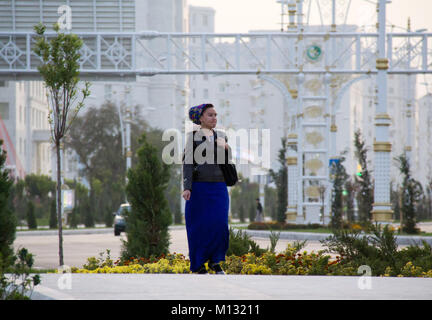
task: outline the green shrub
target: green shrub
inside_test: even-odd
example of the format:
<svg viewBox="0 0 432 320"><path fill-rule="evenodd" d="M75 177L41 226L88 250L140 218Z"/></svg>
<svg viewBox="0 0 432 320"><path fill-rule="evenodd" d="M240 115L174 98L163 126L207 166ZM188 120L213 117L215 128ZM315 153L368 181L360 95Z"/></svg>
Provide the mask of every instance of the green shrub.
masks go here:
<svg viewBox="0 0 432 320"><path fill-rule="evenodd" d="M26 300L30 299L34 288L36 286L40 283L40 279L39 275L30 276L32 266L34 261L33 259L33 255L29 253L27 249L21 248L11 259L11 261L7 261L0 256L0 300ZM5 276L7 272L8 276Z"/></svg>
<svg viewBox="0 0 432 320"><path fill-rule="evenodd" d="M169 166L162 162L157 149L148 142L144 133L139 141L141 145L137 152L138 157L136 166L130 169L127 174L129 181L126 188L128 201L131 203L131 210L125 214L127 229L126 228L127 240L123 242L122 253L122 257L126 259L133 256L148 257L155 255L167 254L169 246L169 235L168 228L172 221L172 217L169 208L165 193L169 179Z"/></svg>
<svg viewBox="0 0 432 320"><path fill-rule="evenodd" d="M270 236L270 244L271 242L270 248L263 249L254 241L251 238L245 231L239 230L235 231L230 227L229 246L228 250L226 254L228 256L235 255L240 256L244 255L248 253L252 253L257 256L261 256L263 254L268 251L274 252L277 243L279 239L280 234L272 232Z"/></svg>
<svg viewBox="0 0 432 320"><path fill-rule="evenodd" d="M87 264L83 264L83 269L90 270L95 270L99 268L109 267L113 267L113 261L111 258L109 249L106 249L105 253L103 252L99 253L99 258L93 257L91 257L87 258ZM104 257L104 256L106 252L106 257Z"/></svg>
<svg viewBox="0 0 432 320"><path fill-rule="evenodd" d="M50 211L49 228L52 229L57 229L58 227L58 222L56 208L56 199L52 199L52 200L50 203Z"/></svg>
<svg viewBox="0 0 432 320"><path fill-rule="evenodd" d="M423 247L418 245L412 245L398 251L397 248L396 238L392 229L387 226L382 228L378 225L374 225L372 235L365 235L357 230L343 230L336 232L331 236L319 242L328 247L327 252L332 252L337 253L347 261L347 263L355 269L362 265L367 265L371 268L373 276L397 276L403 273L408 263L412 264L413 268L420 268L425 272L432 270L432 253L431 246L423 241Z"/></svg>
<svg viewBox="0 0 432 320"><path fill-rule="evenodd" d="M226 254L228 256L234 255L241 256L249 252L250 246L250 236L245 232L239 229L236 233L232 228L230 228L229 233L229 246L228 250Z"/></svg>
<svg viewBox="0 0 432 320"><path fill-rule="evenodd" d="M28 201L27 206L27 220L28 228L31 229L37 229L37 223L35 213L35 207L32 201Z"/></svg>

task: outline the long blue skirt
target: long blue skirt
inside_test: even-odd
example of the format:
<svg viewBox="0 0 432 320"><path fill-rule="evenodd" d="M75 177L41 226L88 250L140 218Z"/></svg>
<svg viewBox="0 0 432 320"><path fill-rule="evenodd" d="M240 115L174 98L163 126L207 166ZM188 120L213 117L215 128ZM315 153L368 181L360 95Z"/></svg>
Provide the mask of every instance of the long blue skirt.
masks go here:
<svg viewBox="0 0 432 320"><path fill-rule="evenodd" d="M186 201L185 210L185 218L189 250L189 256L191 264L190 270L195 273L208 260L213 263L218 263L225 260L225 256L228 249L229 243L228 213L229 209L229 199L226 182L193 182L190 200Z"/></svg>

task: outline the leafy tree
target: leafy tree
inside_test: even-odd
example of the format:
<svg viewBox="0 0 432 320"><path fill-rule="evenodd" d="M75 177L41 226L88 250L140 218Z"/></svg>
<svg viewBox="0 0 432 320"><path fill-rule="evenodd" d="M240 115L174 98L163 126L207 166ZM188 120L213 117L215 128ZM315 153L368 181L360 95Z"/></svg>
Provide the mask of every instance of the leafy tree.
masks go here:
<svg viewBox="0 0 432 320"><path fill-rule="evenodd" d="M77 210L78 211L77 207L74 207L71 212L69 217L70 217L69 223L69 227L72 228L76 228L78 227L79 219L78 214Z"/></svg>
<svg viewBox="0 0 432 320"><path fill-rule="evenodd" d="M9 205L11 209L15 214L16 218L20 221L22 220L26 220L27 199L25 181L18 178L13 184L10 190Z"/></svg>
<svg viewBox="0 0 432 320"><path fill-rule="evenodd" d="M32 174L28 174L24 180L25 184L25 188L27 201L32 201L34 205L34 209L36 218L48 217L48 214L47 210L50 206L50 194L54 195L55 193L56 183L48 176L44 175Z"/></svg>
<svg viewBox="0 0 432 320"><path fill-rule="evenodd" d="M169 182L167 188L165 192L166 198L168 202L169 208L173 215L174 224L182 224L183 216L181 210L181 200L179 195L181 194L181 187L179 182L181 181L181 173L180 168L176 168L175 165L170 165L170 177Z"/></svg>
<svg viewBox="0 0 432 320"><path fill-rule="evenodd" d="M280 168L278 172L274 172L271 168L269 172L271 177L275 183L277 188L277 197L278 201L277 210L277 222L285 222L287 203L288 205L288 185L287 187L288 179L288 169L286 161L287 147L287 140L284 136L281 140L282 147L279 152L278 160L280 164Z"/></svg>
<svg viewBox="0 0 432 320"><path fill-rule="evenodd" d="M361 131L357 130L355 133L354 146L355 144L355 155L361 167L361 171L357 174L355 178L355 182L359 187L359 192L357 196L359 218L361 222L365 223L371 221L371 211L372 213L374 199L373 198L373 185L371 179L371 173L367 167L368 163L367 158L367 149L364 142L366 141L362 140Z"/></svg>
<svg viewBox="0 0 432 320"><path fill-rule="evenodd" d="M168 227L171 222L171 216L165 196L165 192L169 178L169 169L167 165L162 162L156 148L147 141L145 133L140 140L141 146L138 150L138 163L128 171L128 184L126 188L128 199L131 205L131 211L125 215L127 226L127 241L123 241L122 256L125 259L132 257L141 257L148 258L152 256L157 256L168 253L169 243L169 238Z"/></svg>
<svg viewBox="0 0 432 320"><path fill-rule="evenodd" d="M75 202L74 211L72 215L73 222L77 224L84 223L85 220L89 220L88 225L92 227L92 218L93 214L89 208L90 199L89 195L89 191L87 187L81 183L75 180L65 180L65 182L69 187L75 191ZM87 215L91 215L91 218L87 217Z"/></svg>
<svg viewBox="0 0 432 320"><path fill-rule="evenodd" d="M348 175L343 164L345 157L340 157L338 161L332 163L333 168L332 172L334 173L333 184L332 197L331 206L332 214L330 224L333 229L338 229L342 228L343 203L343 195L344 187L348 179Z"/></svg>
<svg viewBox="0 0 432 320"><path fill-rule="evenodd" d="M56 229L58 226L58 221L56 211L56 201L57 200L53 199L50 204L50 211L49 228L52 229Z"/></svg>
<svg viewBox="0 0 432 320"><path fill-rule="evenodd" d="M109 207L111 212L115 211L124 200L125 170L125 159L122 155L122 149L121 134L117 110L113 104L105 104L98 108L89 108L83 116L77 117L74 125L71 129L70 136L66 144L66 148L73 149L83 167L81 172L89 183L90 187L90 207L95 219L99 221L104 221L106 207Z"/></svg>
<svg viewBox="0 0 432 320"><path fill-rule="evenodd" d="M35 46L34 52L42 59L42 63L38 68L48 90L49 96L51 135L56 149L57 167L57 212L59 227L59 264L63 266L63 244L61 214L61 157L60 155L62 142L79 110L84 106L84 101L90 94L89 88L90 84L86 82L84 87L81 91L82 96L78 97L79 68L80 50L84 42L77 35L70 33L66 34L61 32L58 24L53 25L57 35L49 40L45 36L46 27L40 23L34 27L38 36Z"/></svg>
<svg viewBox="0 0 432 320"><path fill-rule="evenodd" d="M117 107L111 103L105 103L99 107L91 107L81 116L77 117L74 125L71 129L69 138L66 144L67 148L71 149L77 154L79 161L83 166L81 174L85 176L90 185L90 205L94 220L109 223L107 215L117 210L120 204L126 201L125 194L126 159L122 151L121 129ZM147 141L157 149L157 154L161 157L163 148L167 142L162 141L162 131L152 128L136 114L131 125L131 148L133 153L132 160L132 168L139 162L135 151L139 148L138 138L145 132L147 137ZM176 173L179 169L171 164L170 169L171 178L166 193L171 211L179 215L180 197L180 176Z"/></svg>
<svg viewBox="0 0 432 320"><path fill-rule="evenodd" d="M245 209L243 204L240 204L239 210L239 214L238 212L240 222L244 223L245 221Z"/></svg>
<svg viewBox="0 0 432 320"><path fill-rule="evenodd" d="M428 179L428 182L426 186L426 198L425 196L426 202L426 214L425 219L432 219L432 179L430 176Z"/></svg>
<svg viewBox="0 0 432 320"><path fill-rule="evenodd" d="M345 197L346 201L345 201L347 209L346 214L347 212L347 221L351 223L355 221L354 208L354 197L355 193L354 189L354 185L351 179L348 179L345 183L346 196Z"/></svg>
<svg viewBox="0 0 432 320"><path fill-rule="evenodd" d="M33 202L32 201L28 201L27 204L27 220L28 228L31 229L37 229L37 222L35 214L35 207Z"/></svg>
<svg viewBox="0 0 432 320"><path fill-rule="evenodd" d="M0 140L0 261L2 261L0 264L9 265L11 257L13 256L13 248L12 246L15 239L16 221L15 217L12 211L10 210L8 205L10 193L11 188L13 183L11 178L10 178L8 170L5 169L6 155L6 151L2 147L3 142L4 141Z"/></svg>
<svg viewBox="0 0 432 320"><path fill-rule="evenodd" d="M26 190L29 196L33 198L43 199L47 197L50 191L54 193L55 189L55 182L51 180L50 176L33 174L28 174L25 178L25 182Z"/></svg>
<svg viewBox="0 0 432 320"><path fill-rule="evenodd" d="M266 184L264 188L265 197L264 210L267 214L269 216L273 219L271 220L277 220L277 190L274 188L270 187Z"/></svg>
<svg viewBox="0 0 432 320"><path fill-rule="evenodd" d="M424 188L424 193L417 205L417 221L426 220L428 220L432 218L432 181L430 177L428 177L428 180Z"/></svg>
<svg viewBox="0 0 432 320"><path fill-rule="evenodd" d="M243 223L247 215L250 222L254 221L256 213L256 204L255 200L259 194L259 187L257 183L251 183L248 178L243 178L240 173L238 183L231 188L231 210L233 217L238 217Z"/></svg>
<svg viewBox="0 0 432 320"><path fill-rule="evenodd" d="M421 184L413 178L412 178L409 161L405 153L396 158L397 163L398 162L400 171L403 177L402 190L402 204L401 208L403 216L403 222L402 231L406 232L410 234L415 234L419 232L419 230L416 226L416 210L415 205L420 199L423 193L423 190Z"/></svg>

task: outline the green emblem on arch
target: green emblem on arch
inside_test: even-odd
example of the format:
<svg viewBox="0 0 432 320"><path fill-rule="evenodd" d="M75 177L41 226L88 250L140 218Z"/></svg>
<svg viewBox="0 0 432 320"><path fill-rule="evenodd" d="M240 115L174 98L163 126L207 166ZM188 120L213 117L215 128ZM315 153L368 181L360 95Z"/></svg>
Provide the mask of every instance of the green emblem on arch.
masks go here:
<svg viewBox="0 0 432 320"><path fill-rule="evenodd" d="M314 61L312 62L318 61L322 54L322 50L320 46L316 45L310 45L306 50L306 55L309 60Z"/></svg>

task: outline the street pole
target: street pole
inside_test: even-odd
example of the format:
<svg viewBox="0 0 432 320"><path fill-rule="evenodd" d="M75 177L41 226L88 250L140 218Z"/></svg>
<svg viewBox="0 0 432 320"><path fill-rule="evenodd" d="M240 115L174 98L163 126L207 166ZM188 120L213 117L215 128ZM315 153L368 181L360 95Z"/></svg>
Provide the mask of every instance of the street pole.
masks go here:
<svg viewBox="0 0 432 320"><path fill-rule="evenodd" d="M125 120L126 126L126 173L131 167L132 154L131 149L131 130L130 126L131 122L131 97L130 86L125 87L125 93L127 98L126 101L127 104L126 109L126 116ZM126 175L126 184L127 182L127 173Z"/></svg>
<svg viewBox="0 0 432 320"><path fill-rule="evenodd" d="M375 177L374 200L372 214L372 220L379 222L389 222L392 220L393 212L391 208L390 197L390 174L391 150L392 146L389 140L389 127L391 124L391 119L387 112L387 76L389 65L389 61L386 54L386 4L387 0L379 0L378 7L378 57L376 61L378 97L378 104L376 108L375 119L375 132L376 140L373 145L374 151L374 159L376 176Z"/></svg>
<svg viewBox="0 0 432 320"><path fill-rule="evenodd" d="M131 122L131 101L132 101L131 97L130 86L126 86L125 88L126 114L124 121L126 125L126 135L125 140L126 146L125 144L126 154L126 170L125 177L126 187L128 183L128 172L131 167L132 152L131 149L131 130L130 126ZM128 202L127 196L127 192L125 195L125 202Z"/></svg>

